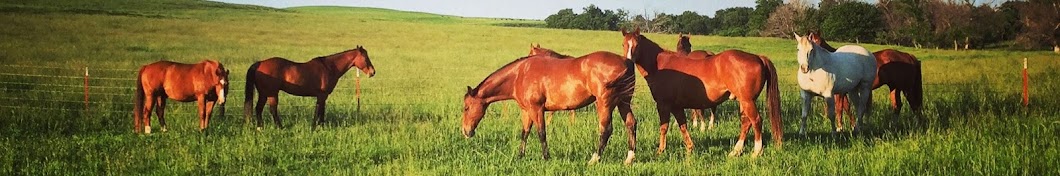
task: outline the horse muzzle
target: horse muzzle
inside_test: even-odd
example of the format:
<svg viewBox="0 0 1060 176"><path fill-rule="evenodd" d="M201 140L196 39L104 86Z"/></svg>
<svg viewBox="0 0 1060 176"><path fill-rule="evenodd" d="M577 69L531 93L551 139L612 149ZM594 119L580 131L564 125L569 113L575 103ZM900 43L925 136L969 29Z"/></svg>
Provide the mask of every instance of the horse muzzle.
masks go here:
<svg viewBox="0 0 1060 176"><path fill-rule="evenodd" d="M799 70L802 73L808 73L808 69L806 65L800 65Z"/></svg>
<svg viewBox="0 0 1060 176"><path fill-rule="evenodd" d="M461 130L463 136L467 139L474 137L475 133L475 130L465 126Z"/></svg>

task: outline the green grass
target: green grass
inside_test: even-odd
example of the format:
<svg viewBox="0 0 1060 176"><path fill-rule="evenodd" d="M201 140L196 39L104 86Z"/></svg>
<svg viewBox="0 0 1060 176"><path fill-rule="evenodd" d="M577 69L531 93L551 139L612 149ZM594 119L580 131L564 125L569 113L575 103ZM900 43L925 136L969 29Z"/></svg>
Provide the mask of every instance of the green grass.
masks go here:
<svg viewBox="0 0 1060 176"><path fill-rule="evenodd" d="M693 36L694 49L739 49L773 58L780 72L786 139L783 149L775 148L767 135L765 153L762 158L726 157L736 139L735 103L723 103L717 130L692 132L696 147L691 155L684 154L677 129L669 132L668 150L660 155L653 155L658 142L658 119L646 85L639 77L634 107L639 124L636 165L623 167L626 132L619 123L600 165L585 165L597 140L593 108L578 110L578 118L571 123L563 115L547 127L552 160L542 160L538 141L532 137L527 144L527 157L516 158L520 120L512 101L493 104L474 139L464 139L458 132L464 87L478 82L501 65L527 54L530 42L567 54L578 55L600 50L621 53L619 32L503 27L512 20L468 18L370 8L310 7L279 9L196 1L20 1L0 3L0 73L69 76L73 78L0 75L0 175L214 175L243 174L462 175L536 174L561 175L732 175L745 173L779 175L1060 175L1059 122L1056 54L1048 52L1000 51L953 51L874 45L864 45L871 50L894 48L914 54L923 61L926 85L925 122L916 122L908 112L901 115L902 128L888 126L886 90L875 90L875 114L866 119L873 129L858 137L845 133L836 138L828 136L829 122L818 113L809 119L811 136L796 136L799 112L795 81L794 43L791 39ZM280 111L289 129L277 129L270 125L258 133L242 120L243 72L253 61L276 56L302 61L352 48L362 44L369 52L378 72L375 78L362 78L363 95L361 111L357 111L353 91L355 75L346 75L330 98L327 116L332 122L318 131L310 131L313 98L282 95ZM227 116L212 119L209 134L198 133L194 104L169 101L169 132L138 136L131 131L131 94L135 68L160 59L188 62L217 58L232 72L233 87ZM1019 107L1020 60L1025 57L1031 59L1032 107ZM85 66L90 68L92 90L90 110L84 112L81 77ZM646 34L665 48L675 46L676 35ZM541 24L537 21L514 21L518 23Z"/></svg>

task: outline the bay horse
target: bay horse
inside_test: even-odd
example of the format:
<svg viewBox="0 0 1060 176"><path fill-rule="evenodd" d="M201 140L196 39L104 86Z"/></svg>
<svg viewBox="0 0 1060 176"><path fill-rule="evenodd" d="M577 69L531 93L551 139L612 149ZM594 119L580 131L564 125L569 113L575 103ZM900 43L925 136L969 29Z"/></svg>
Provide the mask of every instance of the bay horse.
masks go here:
<svg viewBox="0 0 1060 176"><path fill-rule="evenodd" d="M853 129L855 133L859 131L858 125L868 110L869 99L872 95L872 85L876 77L876 59L863 47L855 45L846 45L838 48L836 52L831 52L812 42L808 37L804 37L794 34L797 44L797 59L799 66L798 72L796 73L802 101L802 119L799 132L805 136L806 119L810 110L813 97L818 96L823 97L826 103L828 119L833 121L833 129L840 129L835 127L835 94L845 94L854 101L856 107L855 122ZM833 137L837 130L831 130Z"/></svg>
<svg viewBox="0 0 1060 176"><path fill-rule="evenodd" d="M534 55L520 58L500 68L488 76L474 88L468 86L464 99L464 106L461 130L465 138L473 137L478 126L490 104L498 101L515 100L522 111L522 132L520 137L519 156L524 156L526 141L532 127L536 127L538 138L541 143L543 159L549 158L545 124L543 117L544 111L569 110L580 108L595 103L599 122L599 142L589 162L592 165L600 159L600 155L604 150L612 133L612 113L616 106L629 133L628 140L629 147L624 164L631 164L635 156L636 124L631 107L631 100L634 92L635 76L633 69L633 63L614 53L603 51L599 51L575 58L564 59L546 55Z"/></svg>
<svg viewBox="0 0 1060 176"><path fill-rule="evenodd" d="M535 45L531 43L531 48L529 53L528 56L532 56L540 54L546 54L552 57L563 59L572 59L573 57L566 55L561 54L554 51L550 49L540 47L539 43ZM552 121L553 117L557 111L551 111L547 118L546 119L546 123L550 123ZM568 121L573 122L576 116L574 115L576 115L574 110L569 110L569 114L570 116Z"/></svg>
<svg viewBox="0 0 1060 176"><path fill-rule="evenodd" d="M876 89L884 85L888 86L890 94L891 108L893 112L892 123L894 123L901 111L902 104L901 99L901 94L904 94L914 113L919 114L922 108L923 96L921 67L920 62L916 57L910 54L892 49L885 49L873 53L877 63L877 76L873 83L872 89ZM836 119L837 131L842 130L842 117L844 112L850 114L849 103L845 95L840 94L836 94ZM818 32L811 32L808 36L810 40L825 49L834 52L836 49L832 47L822 38ZM852 116L848 116L851 124L855 123ZM869 99L871 109L871 96Z"/></svg>
<svg viewBox="0 0 1060 176"><path fill-rule="evenodd" d="M134 95L134 133L142 132L146 134L151 134L150 113L154 107L163 132L167 131L164 114L167 98L181 102L189 102L196 101L198 105L198 115L200 123L199 129L201 133L207 128L212 111L217 104L221 105L220 115L224 117L224 106L226 94L228 87L228 72L221 63L213 60L204 60L195 64L189 64L166 61L158 61L141 67L138 73L136 84L136 91Z"/></svg>
<svg viewBox="0 0 1060 176"><path fill-rule="evenodd" d="M273 117L273 121L278 128L282 128L281 119L277 109L278 101L278 94L281 90L291 95L317 97L314 120L312 127L315 131L317 125L326 122L324 118L326 101L343 75L352 68L356 67L370 77L374 77L376 73L366 49L359 45L356 48L333 54L312 59L304 63L298 63L279 57L274 57L253 63L248 70L246 76L244 111L245 121L249 121L252 106L257 124L257 130L261 130L263 126L262 113L265 104L269 104L269 110ZM256 106L252 105L255 90L259 91L258 100Z"/></svg>
<svg viewBox="0 0 1060 176"><path fill-rule="evenodd" d="M672 51L662 49L659 45L640 34L638 28L629 33L622 29L623 45L626 58L634 61L642 75L646 80L657 106L660 122L660 141L658 154L665 149L666 134L672 113L676 118L686 146L686 152L691 153L693 144L687 131L686 118L683 109L692 109L715 108L719 104L733 97L738 101L741 109L741 126L739 139L729 156L741 155L748 130L753 128L755 135L754 158L762 154L761 118L755 101L764 89L766 92L767 102L774 141L778 146L782 145L783 137L779 93L775 68L770 60L765 57L737 50L727 50L704 59L692 59Z"/></svg>
<svg viewBox="0 0 1060 176"><path fill-rule="evenodd" d="M690 36L682 34L679 34L679 39L676 48L676 52L681 55L685 55L689 57L694 59L699 58L706 58L710 56L715 55L713 52L702 50L698 50L692 51L691 49ZM693 128L698 128L703 132L704 126L708 126L707 129L713 129L715 120L715 115L717 110L713 108L708 108L710 115L709 122L701 123L703 118L703 111L708 109L693 109L691 115L692 124Z"/></svg>

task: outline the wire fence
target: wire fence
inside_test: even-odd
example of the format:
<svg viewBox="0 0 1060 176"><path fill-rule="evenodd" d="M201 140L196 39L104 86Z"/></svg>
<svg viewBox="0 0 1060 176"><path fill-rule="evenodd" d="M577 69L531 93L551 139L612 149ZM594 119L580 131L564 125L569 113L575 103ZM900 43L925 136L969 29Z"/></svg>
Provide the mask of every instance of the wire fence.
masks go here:
<svg viewBox="0 0 1060 176"><path fill-rule="evenodd" d="M131 113L132 98L138 69L130 69L99 67L66 67L23 65L0 65L0 100L13 103L0 103L0 109L10 109L52 111L75 111L121 113ZM335 87L335 92L370 92L379 96L398 97L412 100L395 100L405 102L378 102L370 100L357 103L328 103L328 108L344 108L363 107L436 108L460 107L457 103L444 104L419 101L434 99L441 97L452 97L457 102L459 95L443 95L437 92L411 92L406 90L422 90L424 80L446 79L473 82L483 79L481 75L473 76L425 77L389 77L371 78L377 81L391 81L397 83L386 86L371 86L356 88L345 81L359 78L352 76L345 76L340 81L340 87ZM1019 77L1013 77L1010 82L1007 78L1004 84L1011 84L1014 90L1002 90L990 89L992 85L981 85L977 83L952 83L924 82L925 94L937 96L952 94L960 95L968 92L971 87L986 87L974 90L980 93L1000 93L1017 92L1021 81ZM283 108L315 108L316 104L305 100L293 100L291 104L279 106ZM230 77L232 84L229 91L233 94L239 94L245 82L241 77ZM780 86L782 92L795 89L799 85L789 82L781 82ZM637 84L636 93L642 95L651 92L645 84ZM945 76L946 73L925 73L924 77ZM242 109L241 101L234 106L230 104L227 110ZM167 114L194 114L194 112L167 112ZM41 104L62 104L66 106L52 106L42 107ZM237 102L235 97L229 96L229 102ZM779 79L791 77L790 73ZM72 106L83 103L83 107Z"/></svg>

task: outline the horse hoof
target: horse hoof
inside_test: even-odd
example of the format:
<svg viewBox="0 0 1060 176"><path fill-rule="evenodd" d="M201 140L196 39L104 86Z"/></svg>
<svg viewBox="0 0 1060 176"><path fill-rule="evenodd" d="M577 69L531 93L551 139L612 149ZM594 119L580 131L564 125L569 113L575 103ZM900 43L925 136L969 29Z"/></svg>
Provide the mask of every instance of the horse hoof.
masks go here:
<svg viewBox="0 0 1060 176"><path fill-rule="evenodd" d="M258 127L255 129L259 132L263 131L262 130L262 127Z"/></svg>
<svg viewBox="0 0 1060 176"><path fill-rule="evenodd" d="M731 151L728 155L730 157L737 157L741 155L741 152L736 150Z"/></svg>
<svg viewBox="0 0 1060 176"><path fill-rule="evenodd" d="M624 162L625 163L623 164L628 166L633 164L632 163L635 158L635 153L631 150L627 152L627 157Z"/></svg>
<svg viewBox="0 0 1060 176"><path fill-rule="evenodd" d="M162 126L161 131L165 133L166 132L168 132L167 128L163 127Z"/></svg>
<svg viewBox="0 0 1060 176"><path fill-rule="evenodd" d="M147 134L151 134L151 128L152 127L148 126L144 128L144 133Z"/></svg>
<svg viewBox="0 0 1060 176"><path fill-rule="evenodd" d="M588 163L589 165L593 165L597 163L599 161L600 157L597 153L594 153L591 157L591 158Z"/></svg>

